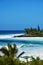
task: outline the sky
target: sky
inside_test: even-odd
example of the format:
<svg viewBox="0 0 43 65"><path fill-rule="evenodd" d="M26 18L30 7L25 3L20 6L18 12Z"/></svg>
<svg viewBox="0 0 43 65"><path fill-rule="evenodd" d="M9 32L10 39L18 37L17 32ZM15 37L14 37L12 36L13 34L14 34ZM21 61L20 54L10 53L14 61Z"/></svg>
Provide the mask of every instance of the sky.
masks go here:
<svg viewBox="0 0 43 65"><path fill-rule="evenodd" d="M38 24L42 30L43 28L43 0L0 0L0 30L22 30L26 28L31 28L29 27L37 28Z"/></svg>

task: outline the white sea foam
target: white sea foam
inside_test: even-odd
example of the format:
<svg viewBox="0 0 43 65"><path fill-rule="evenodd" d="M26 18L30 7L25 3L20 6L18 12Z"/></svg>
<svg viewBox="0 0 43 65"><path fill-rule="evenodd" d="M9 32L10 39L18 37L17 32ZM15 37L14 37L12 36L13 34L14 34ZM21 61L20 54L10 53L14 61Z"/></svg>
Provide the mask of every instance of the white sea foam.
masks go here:
<svg viewBox="0 0 43 65"><path fill-rule="evenodd" d="M21 56L24 57L22 56L27 56L31 57L32 56L36 58L37 57L41 57L39 58L43 60L43 51L37 50L29 51L28 49L28 52ZM22 58L21 59L22 61Z"/></svg>
<svg viewBox="0 0 43 65"><path fill-rule="evenodd" d="M31 45L31 47L29 47L30 44L28 45L27 43L26 45L24 44L24 46L23 47L21 47L21 49L19 48L19 52L18 53L22 52L23 51L26 53L24 55L22 55L22 57L24 56L32 56L36 58L36 57L40 57L40 59L43 59L43 46L42 45L38 45L38 46L36 45L36 46ZM23 58L20 58L20 60L25 60ZM35 45L35 44L34 44ZM27 46L26 46L27 45ZM24 46L25 46L25 47ZM33 47L32 46L33 46ZM29 60L30 60L30 59Z"/></svg>
<svg viewBox="0 0 43 65"><path fill-rule="evenodd" d="M18 49L22 47L24 44L19 44L21 45L17 45L17 47Z"/></svg>
<svg viewBox="0 0 43 65"><path fill-rule="evenodd" d="M22 40L28 40L26 41L30 40L34 41L32 40L37 41L43 41L43 37L17 37L13 39Z"/></svg>
<svg viewBox="0 0 43 65"><path fill-rule="evenodd" d="M22 34L11 34L7 35L0 35L0 39L9 38L13 38L15 36L24 35Z"/></svg>
<svg viewBox="0 0 43 65"><path fill-rule="evenodd" d="M14 37L14 36L25 35L23 34L11 34L9 35L0 35L0 39L4 39L8 38L9 40L9 38L15 40L13 39L20 40L28 40L26 41L30 40L34 40L37 41L35 40L39 41L43 41L43 37Z"/></svg>
<svg viewBox="0 0 43 65"><path fill-rule="evenodd" d="M0 39L9 38L11 38L15 35L0 35Z"/></svg>

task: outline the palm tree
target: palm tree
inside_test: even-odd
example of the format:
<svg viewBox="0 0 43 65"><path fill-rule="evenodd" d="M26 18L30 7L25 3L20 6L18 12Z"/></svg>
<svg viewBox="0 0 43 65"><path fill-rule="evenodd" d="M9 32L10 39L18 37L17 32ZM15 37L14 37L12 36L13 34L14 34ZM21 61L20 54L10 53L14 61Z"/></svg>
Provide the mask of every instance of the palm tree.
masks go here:
<svg viewBox="0 0 43 65"><path fill-rule="evenodd" d="M38 31L40 31L40 28L38 24Z"/></svg>
<svg viewBox="0 0 43 65"><path fill-rule="evenodd" d="M28 34L29 34L29 28L25 28L25 33Z"/></svg>
<svg viewBox="0 0 43 65"><path fill-rule="evenodd" d="M24 52L20 53L17 57L17 54L18 50L16 45L14 44L12 45L8 43L7 47L9 48L4 47L3 46L0 50L3 54L4 52L4 55L10 57L10 56L14 58L15 57L19 58L23 53L24 55Z"/></svg>

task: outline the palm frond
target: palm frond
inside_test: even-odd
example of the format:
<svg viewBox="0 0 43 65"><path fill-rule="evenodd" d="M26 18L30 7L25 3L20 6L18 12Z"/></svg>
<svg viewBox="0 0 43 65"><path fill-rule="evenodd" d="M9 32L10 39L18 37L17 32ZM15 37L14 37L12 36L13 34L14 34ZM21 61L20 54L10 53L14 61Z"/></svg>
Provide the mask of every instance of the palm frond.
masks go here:
<svg viewBox="0 0 43 65"><path fill-rule="evenodd" d="M14 54L17 54L18 50L16 44L13 45Z"/></svg>
<svg viewBox="0 0 43 65"><path fill-rule="evenodd" d="M9 56L9 53L6 47L2 47L0 50L1 52L8 56Z"/></svg>
<svg viewBox="0 0 43 65"><path fill-rule="evenodd" d="M24 54L26 52L22 52L18 55L17 59L18 58Z"/></svg>
<svg viewBox="0 0 43 65"><path fill-rule="evenodd" d="M13 49L12 48L12 45L8 43L8 45L7 45L9 50Z"/></svg>

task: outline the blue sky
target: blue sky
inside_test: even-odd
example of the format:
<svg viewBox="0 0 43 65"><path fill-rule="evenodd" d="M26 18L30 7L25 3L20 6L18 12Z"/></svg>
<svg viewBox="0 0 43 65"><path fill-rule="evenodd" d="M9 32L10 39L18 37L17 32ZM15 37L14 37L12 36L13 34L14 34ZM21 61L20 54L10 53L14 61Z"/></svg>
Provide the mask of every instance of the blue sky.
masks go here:
<svg viewBox="0 0 43 65"><path fill-rule="evenodd" d="M40 28L42 28L43 30L43 0L0 0L0 30L23 30L24 28L33 27L33 28L38 26L39 24Z"/></svg>

